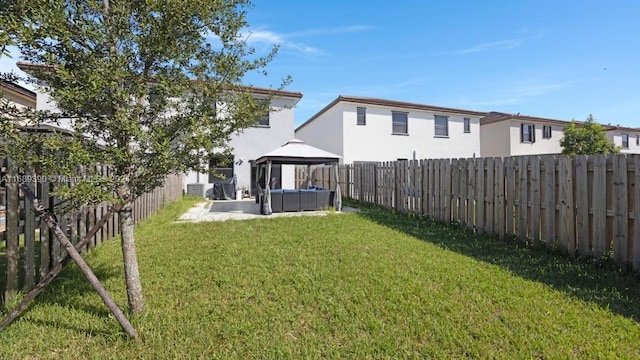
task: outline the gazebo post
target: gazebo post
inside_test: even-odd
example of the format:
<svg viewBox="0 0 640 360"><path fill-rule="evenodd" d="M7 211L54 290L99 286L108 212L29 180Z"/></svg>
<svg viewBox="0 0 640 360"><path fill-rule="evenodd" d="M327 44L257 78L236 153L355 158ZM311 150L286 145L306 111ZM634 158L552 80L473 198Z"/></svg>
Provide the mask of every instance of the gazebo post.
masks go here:
<svg viewBox="0 0 640 360"><path fill-rule="evenodd" d="M341 190L339 180L339 163L338 161L334 163L336 187L335 194L335 207L337 211L341 211L342 209L342 201Z"/></svg>
<svg viewBox="0 0 640 360"><path fill-rule="evenodd" d="M271 200L271 191L270 187L271 179L271 173L272 161L268 160L267 163L265 182L266 187L265 191L264 200L264 214L267 215L271 215L272 213Z"/></svg>
<svg viewBox="0 0 640 360"><path fill-rule="evenodd" d="M310 188L311 184L311 164L307 164L307 169L306 174L307 172L306 187L307 189Z"/></svg>

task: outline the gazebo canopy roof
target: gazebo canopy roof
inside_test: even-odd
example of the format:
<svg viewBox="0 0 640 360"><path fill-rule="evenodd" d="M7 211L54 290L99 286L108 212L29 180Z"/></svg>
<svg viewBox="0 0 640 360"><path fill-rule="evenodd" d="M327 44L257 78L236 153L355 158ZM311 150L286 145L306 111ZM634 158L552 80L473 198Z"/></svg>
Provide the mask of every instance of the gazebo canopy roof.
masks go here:
<svg viewBox="0 0 640 360"><path fill-rule="evenodd" d="M256 164L266 163L270 161L274 164L308 164L312 165L338 162L341 157L338 155L325 151L309 145L303 141L298 139L292 139L281 147L262 156L256 160Z"/></svg>

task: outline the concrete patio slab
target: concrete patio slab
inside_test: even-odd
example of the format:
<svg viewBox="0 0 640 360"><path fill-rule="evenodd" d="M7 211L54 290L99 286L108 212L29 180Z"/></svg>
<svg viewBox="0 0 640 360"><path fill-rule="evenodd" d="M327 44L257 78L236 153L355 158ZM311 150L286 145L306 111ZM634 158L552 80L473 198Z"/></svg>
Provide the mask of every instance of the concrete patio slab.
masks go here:
<svg viewBox="0 0 640 360"><path fill-rule="evenodd" d="M197 204L180 217L177 221L192 222L217 221L236 220L242 220L260 218L294 217L297 216L326 216L331 211L312 211L275 213L271 215L261 215L259 206L254 199L244 199L242 200L225 200L205 201ZM338 214L360 211L354 208L344 207L341 212L332 212Z"/></svg>

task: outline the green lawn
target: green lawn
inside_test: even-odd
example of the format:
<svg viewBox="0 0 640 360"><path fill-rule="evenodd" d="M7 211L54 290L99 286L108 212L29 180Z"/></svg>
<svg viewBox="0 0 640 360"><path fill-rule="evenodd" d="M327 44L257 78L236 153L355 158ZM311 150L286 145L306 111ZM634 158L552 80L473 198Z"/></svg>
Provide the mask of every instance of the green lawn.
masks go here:
<svg viewBox="0 0 640 360"><path fill-rule="evenodd" d="M640 283L636 277L622 274L604 264L568 260L546 251L531 251L511 242L482 237L450 227L374 209L361 214L331 214L325 217L296 217L192 224L172 222L194 202L188 199L168 207L136 227L142 277L148 309L145 314L131 319L143 341L130 342L75 266L67 269L21 319L0 334L0 358L239 358L332 358L461 358L552 359L561 358L635 359L640 357ZM86 257L89 263L121 306L126 306L119 242L113 240Z"/></svg>

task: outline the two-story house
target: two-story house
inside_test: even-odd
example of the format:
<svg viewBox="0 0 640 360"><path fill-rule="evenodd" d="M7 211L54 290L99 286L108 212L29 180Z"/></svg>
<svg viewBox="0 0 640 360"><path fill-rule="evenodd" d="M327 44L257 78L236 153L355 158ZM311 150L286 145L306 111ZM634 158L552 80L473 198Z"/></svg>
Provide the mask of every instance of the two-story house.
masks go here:
<svg viewBox="0 0 640 360"><path fill-rule="evenodd" d="M617 146L621 148L621 153L626 154L640 154L640 128L634 128L615 126L606 126L607 138Z"/></svg>
<svg viewBox="0 0 640 360"><path fill-rule="evenodd" d="M24 108L36 108L36 93L15 83L7 81L0 80L0 91L2 98L9 102L10 105L16 106L17 109Z"/></svg>
<svg viewBox="0 0 640 360"><path fill-rule="evenodd" d="M213 183L217 181L235 177L237 188L253 196L257 193L255 181L256 173L255 160L264 155L280 147L294 138L294 107L303 95L298 92L294 92L253 87L248 89L257 99L271 97L271 111L265 113L263 117L259 119L257 126L245 129L231 138L230 145L233 149L233 158L226 159L220 167L216 159L208 159L211 173L203 173L191 172L187 177L186 184L194 183L205 184L205 192L213 187ZM272 187L277 188L294 188L295 176L295 165L275 165L272 169Z"/></svg>
<svg viewBox="0 0 640 360"><path fill-rule="evenodd" d="M343 163L351 163L359 161L391 161L399 159L451 158L467 158L481 156L480 141L480 118L487 114L481 112L375 98L344 96L340 95L295 130L296 137L311 145L341 156Z"/></svg>
<svg viewBox="0 0 640 360"><path fill-rule="evenodd" d="M481 152L483 157L502 157L528 155L561 154L562 150L560 142L563 137L563 128L570 123L569 121L497 112L491 112L484 117L480 119L480 130ZM621 153L640 153L640 129L620 127L614 127L607 125L603 125L607 134L608 139L621 148ZM583 122L575 121L576 125L580 126Z"/></svg>
<svg viewBox="0 0 640 360"><path fill-rule="evenodd" d="M257 99L271 99L271 110L267 112L259 119L257 125L234 134L229 144L233 150L232 158L222 159L202 159L203 163L208 165L211 171L206 173L191 172L187 175L183 189L187 191L187 184L203 184L202 188L205 192L209 192L215 182L223 181L235 177L237 189L249 192L252 196L256 193L255 174L255 160L261 156L280 147L294 137L294 108L303 95L299 92L295 92L247 86L243 89L248 91ZM273 169L272 184L277 188L294 188L294 166L284 165ZM34 103L37 110L58 111L56 103L51 99L45 83L40 90ZM17 67L26 72L35 74L43 69L41 65L19 62ZM71 125L63 119L57 124L63 128L69 129ZM217 107L224 108L225 104L216 103Z"/></svg>

